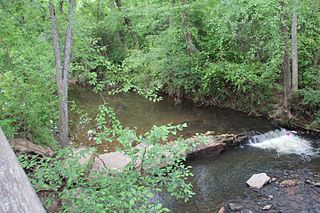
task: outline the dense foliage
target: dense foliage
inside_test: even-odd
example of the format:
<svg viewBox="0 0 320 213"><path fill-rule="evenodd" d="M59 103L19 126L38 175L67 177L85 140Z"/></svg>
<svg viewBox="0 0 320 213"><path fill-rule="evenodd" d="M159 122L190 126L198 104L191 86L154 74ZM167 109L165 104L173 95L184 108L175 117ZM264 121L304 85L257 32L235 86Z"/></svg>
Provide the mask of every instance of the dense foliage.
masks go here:
<svg viewBox="0 0 320 213"><path fill-rule="evenodd" d="M159 94L165 93L174 96L177 103L188 97L198 103L220 105L234 108L257 115L262 113L272 117L284 118L314 128L320 128L320 64L320 0L314 0L170 0L166 1L158 0L78 0L74 26L70 82L94 86L96 92L107 91L112 93L134 91L152 100L159 100ZM83 174L83 169L73 162L70 170L65 167L62 160L70 154L69 148L59 150L55 158L22 160L37 190L44 189L55 192L60 199L73 205L63 205L64 210L72 211L71 207L76 206L84 212L90 212L111 209L115 211L157 211L164 208L149 201L153 193L164 188L178 198L187 198L191 196L191 186L185 183L185 178L190 175L189 169L182 164L183 156L175 155L175 148L186 149L181 144L165 150L158 143L167 139L168 135L182 128L170 126L155 127L143 136L139 136L133 131L121 126L112 110L104 106L97 120L96 143L103 143L109 140L117 140L121 142L124 150L133 160L124 173L115 173L108 171L106 175L98 175L93 181ZM55 62L52 46L51 25L49 11L49 1L56 7L58 32L62 50L64 39L64 32L68 23L68 0L0 0L0 125L4 130L8 138L17 137L27 138L38 144L58 148L55 137L58 131L59 113L58 104L61 99L57 94ZM285 106L287 100L284 94L285 86L285 54L289 53L289 65L292 60L291 26L293 14L298 14L298 45L299 89L293 92L289 99L289 107ZM138 150L132 146L133 142L138 143L149 143L153 147L145 160L147 165L167 152L172 153L168 167L148 169L144 173L134 167ZM106 124L111 121L113 128L109 129ZM129 199L134 193L136 200ZM79 198L79 189L83 192ZM104 200L106 195L108 202Z"/></svg>
<svg viewBox="0 0 320 213"><path fill-rule="evenodd" d="M29 176L35 188L39 192L46 192L49 196L44 196L44 203L47 208L57 205L58 199L63 204L59 210L66 212L146 212L150 211L157 212L168 212L155 197L157 193L165 191L172 195L173 197L187 201L193 194L191 184L186 182L188 177L193 175L190 171L190 167L184 164L185 152L189 146L180 139L175 141L169 146L160 145L171 135L175 135L186 125L173 126L169 125L157 127L155 126L147 133L140 137L132 130L124 128L116 118L112 108L105 106L100 106L100 112L97 117L97 131L96 135L98 142L107 141L113 138L120 142L123 146L122 150L130 157L131 163L125 167L124 171L105 169L97 171L91 171L87 169L92 166L92 161L85 164L79 164L81 158L92 151L92 149L82 150L79 154L74 153L72 149L68 148L59 150L53 158L43 158L40 160L35 157L30 158L26 155L21 155L20 160L24 168L29 171ZM107 123L111 124L112 128L105 127ZM136 144L140 146L133 146Z"/></svg>
<svg viewBox="0 0 320 213"><path fill-rule="evenodd" d="M84 84L92 84L99 88L126 89L133 89L149 96L158 92L165 92L176 97L177 102L186 96L202 103L223 105L256 113L269 113L282 102L283 86L282 62L283 58L284 37L290 38L290 32L285 34L280 30L283 23L290 28L292 11L296 10L298 14L299 89L292 100L292 113L316 127L319 119L319 40L319 2L314 0L300 1L283 1L286 5L281 8L281 1L276 0L268 1L257 0L241 1L190 1L185 6L184 1L104 1L82 1L77 2L77 18L74 36L73 61L71 75L72 79ZM48 2L42 1L1 1L1 38L0 42L1 78L1 124L9 136L20 134L41 143L48 143L43 140L55 131L54 127L57 120L54 76L54 60L51 48L51 41ZM66 25L67 2L56 1L61 29ZM192 53L187 52L186 31L191 33L193 44L197 50ZM187 26L181 16L187 10L189 21Z"/></svg>

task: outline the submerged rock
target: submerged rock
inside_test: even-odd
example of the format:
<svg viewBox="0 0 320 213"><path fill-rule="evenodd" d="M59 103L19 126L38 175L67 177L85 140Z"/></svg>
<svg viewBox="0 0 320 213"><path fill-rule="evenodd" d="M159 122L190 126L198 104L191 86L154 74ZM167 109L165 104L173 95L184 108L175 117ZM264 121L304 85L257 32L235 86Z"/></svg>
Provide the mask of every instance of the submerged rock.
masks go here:
<svg viewBox="0 0 320 213"><path fill-rule="evenodd" d="M284 180L280 183L280 187L291 187L295 186L300 182L298 180L294 179L292 180Z"/></svg>
<svg viewBox="0 0 320 213"><path fill-rule="evenodd" d="M268 195L268 197L271 201L274 197L273 195Z"/></svg>
<svg viewBox="0 0 320 213"><path fill-rule="evenodd" d="M244 207L242 205L235 203L230 203L228 204L230 209L233 211L238 211L242 209Z"/></svg>
<svg viewBox="0 0 320 213"><path fill-rule="evenodd" d="M265 174L267 173L261 173L259 174L253 174L250 179L245 182L252 188L259 189L263 187L263 186L269 182L270 178L270 177Z"/></svg>

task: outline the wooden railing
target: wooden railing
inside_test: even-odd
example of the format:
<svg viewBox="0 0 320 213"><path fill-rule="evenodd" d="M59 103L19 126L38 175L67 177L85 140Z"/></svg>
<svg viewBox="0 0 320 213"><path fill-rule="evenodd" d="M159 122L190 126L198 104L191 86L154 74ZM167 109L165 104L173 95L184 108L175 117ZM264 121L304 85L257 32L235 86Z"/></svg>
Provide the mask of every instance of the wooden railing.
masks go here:
<svg viewBox="0 0 320 213"><path fill-rule="evenodd" d="M32 186L9 144L0 126L0 213L41 213L46 211L40 201Z"/></svg>

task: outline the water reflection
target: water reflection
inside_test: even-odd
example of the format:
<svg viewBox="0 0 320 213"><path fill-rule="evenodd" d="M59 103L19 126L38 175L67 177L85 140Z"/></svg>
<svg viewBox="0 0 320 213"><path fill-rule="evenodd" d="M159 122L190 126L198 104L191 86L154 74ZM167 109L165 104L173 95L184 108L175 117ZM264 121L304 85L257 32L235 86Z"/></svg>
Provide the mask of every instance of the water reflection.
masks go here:
<svg viewBox="0 0 320 213"><path fill-rule="evenodd" d="M112 96L104 95L106 102L115 109L118 115L119 119L125 127L135 128L139 135L148 131L154 125L162 125L170 123L175 124L188 123L188 127L182 134L187 137L193 135L197 132L215 131L217 134L226 133L237 133L252 130L258 130L263 132L273 128L269 122L264 120L250 117L243 113L231 110L214 107L199 107L191 102L185 101L180 105L175 105L173 99L165 95L162 101L155 103L149 101L143 97L132 93L120 94ZM98 110L98 106L103 103L102 98L97 94L87 88L78 86L74 86L70 88L70 100L75 101L79 108L88 114L89 117L94 120ZM71 128L71 133L76 144L81 145L89 145L92 143L88 140L87 133L88 130L94 128L94 124L80 128L80 117L76 114L71 112L71 117L73 121ZM113 150L117 144L105 144L100 146L100 150Z"/></svg>

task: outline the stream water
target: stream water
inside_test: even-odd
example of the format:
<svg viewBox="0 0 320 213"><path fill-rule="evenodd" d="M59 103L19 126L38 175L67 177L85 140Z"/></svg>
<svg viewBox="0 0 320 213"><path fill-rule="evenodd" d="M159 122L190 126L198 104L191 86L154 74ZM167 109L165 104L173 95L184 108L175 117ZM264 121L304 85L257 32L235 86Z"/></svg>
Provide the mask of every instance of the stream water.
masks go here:
<svg viewBox="0 0 320 213"><path fill-rule="evenodd" d="M256 131L265 132L274 128L270 122L261 119L250 117L243 113L227 109L223 109L215 107L200 107L188 101L184 102L180 105L175 105L172 97L165 96L162 101L154 103L149 101L143 97L132 93L109 96L104 94L104 98L108 105L114 108L117 113L119 119L125 127L136 128L137 134L142 134L148 131L154 125L176 124L187 123L188 127L183 132L183 136L188 137L192 136L196 133L202 133L208 131L213 131L217 134L228 133L240 133L254 130ZM70 100L75 102L79 109L87 113L89 118L94 120L97 114L99 105L104 104L101 96L87 88L78 86L74 86L70 88ZM88 138L87 131L95 128L94 122L85 125L81 125L82 122L79 115L75 113L71 113L71 118L73 122L71 126L71 132L74 143L78 145L90 145L91 143ZM118 144L116 143L107 143L99 147L100 152L109 151L113 151Z"/></svg>
<svg viewBox="0 0 320 213"><path fill-rule="evenodd" d="M256 145L253 140L251 144L227 151L214 158L199 159L189 162L195 176L189 180L193 183L195 195L189 202L176 201L165 193L157 195L156 199L175 212L213 212L233 201L244 203L254 212L260 212L263 205L272 202L272 209L284 212L320 212L320 191L310 191L307 185L296 192L291 197L292 192L284 192L275 184L268 184L265 189L259 192L252 190L245 184L252 174L264 172L270 176L278 179L294 177L302 182L299 186L303 186L305 180L311 178L320 173L320 158L308 155L304 156L294 152L285 153L277 151L277 144L270 137L269 148L264 144ZM270 122L248 116L240 112L213 107L199 107L189 102L184 102L180 105L174 105L174 100L165 96L163 101L155 103L150 102L144 98L135 94L128 93L111 96L103 96L107 103L117 111L119 118L123 125L131 128L135 128L139 134L143 134L155 125L187 123L188 127L183 131L183 135L190 136L198 132L213 131L217 134L226 133L237 133L250 131L267 132L276 128ZM98 107L103 102L101 97L88 89L81 87L75 86L70 89L71 100L75 101L79 108L88 114L89 118L94 119L97 113ZM74 121L71 131L76 145L90 145L87 135L87 131L94 128L94 124L82 125L79 116L73 113L71 116ZM112 151L117 147L117 143L98 146L100 152ZM309 144L311 149L316 148L320 142L312 138L306 138L310 143L304 144L306 149ZM268 195L274 196L273 201L267 199ZM275 138L285 136L285 131L280 134ZM294 151L299 148L290 146ZM315 180L320 181L320 176Z"/></svg>
<svg viewBox="0 0 320 213"><path fill-rule="evenodd" d="M318 198L309 198L311 194L310 190L296 192L296 194L303 197L302 205L297 202L290 204L286 200L290 199L288 194L279 193L279 187L275 184L270 184L265 187L265 194L259 193L251 189L246 185L246 181L250 178L252 174L262 173L266 173L271 177L275 177L280 180L296 178L303 182L311 176L320 172L320 158L314 158L306 159L294 154L290 155L280 155L274 150L267 151L262 149L248 146L240 147L224 152L217 157L197 160L188 163L192 166L192 173L196 175L191 179L194 188L193 189L196 194L190 201L186 203L174 200L164 193L159 195L157 199L166 206L176 212L217 212L221 206L225 206L230 202L245 203L251 201L246 205L252 212L261 212L262 207L257 206L263 196L266 198L270 195L274 196L274 200L285 202L284 206L279 206L278 210L284 212L302 212L308 205L313 209L305 212L320 212L320 192L316 193ZM265 205L272 203L266 199L262 199Z"/></svg>

